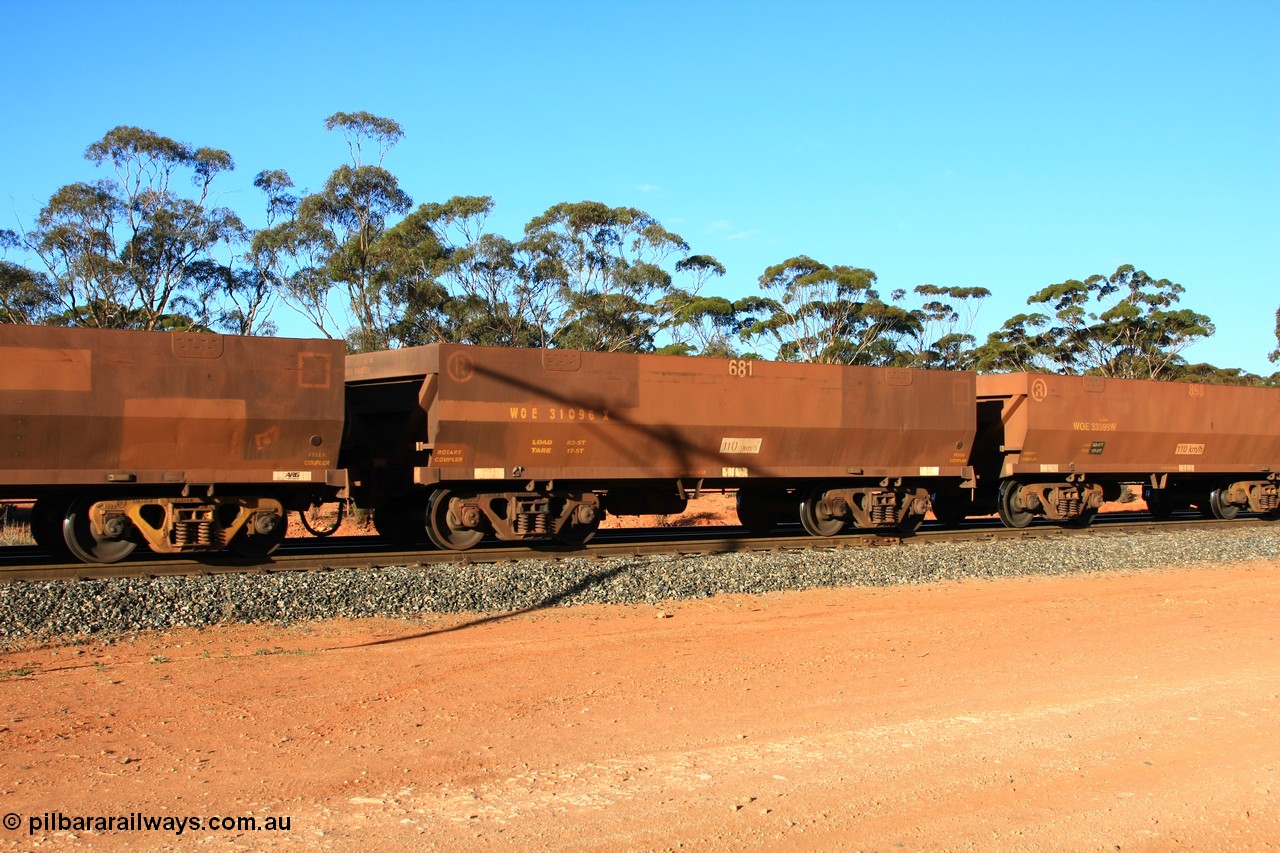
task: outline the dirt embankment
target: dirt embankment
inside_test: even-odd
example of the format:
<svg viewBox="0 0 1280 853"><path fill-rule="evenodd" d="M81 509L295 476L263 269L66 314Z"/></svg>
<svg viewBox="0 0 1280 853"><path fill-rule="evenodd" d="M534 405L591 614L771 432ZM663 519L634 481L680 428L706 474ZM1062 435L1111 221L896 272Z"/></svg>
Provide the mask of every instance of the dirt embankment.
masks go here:
<svg viewBox="0 0 1280 853"><path fill-rule="evenodd" d="M1280 844L1280 629L1280 573L1269 562L1231 567L723 597L654 607L586 607L501 616L320 623L290 628L232 627L149 635L109 645L25 649L0 655L0 811L18 816L18 830L0 829L0 849L184 849L207 842L214 849L735 849L1266 850ZM55 812L72 815L232 816L289 820L288 831L29 831L31 819Z"/></svg>

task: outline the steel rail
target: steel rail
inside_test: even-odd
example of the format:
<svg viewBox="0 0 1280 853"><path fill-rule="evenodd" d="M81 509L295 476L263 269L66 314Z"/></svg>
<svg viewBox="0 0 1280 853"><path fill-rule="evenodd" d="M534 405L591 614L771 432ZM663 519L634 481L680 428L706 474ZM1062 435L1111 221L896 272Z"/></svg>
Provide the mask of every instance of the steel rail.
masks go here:
<svg viewBox="0 0 1280 853"><path fill-rule="evenodd" d="M341 537L321 539L290 539L268 558L257 560L218 554L182 559L149 554L135 560L111 564L66 563L44 555L33 546L0 547L0 582L156 577L226 573L264 573L350 569L374 570L386 567L424 567L444 563L479 564L537 559L640 557L667 555L707 555L733 553L926 545L962 541L1031 541L1055 537L1089 535L1125 535L1195 529L1277 525L1277 520L1252 515L1227 521L1190 516L1157 521L1144 513L1115 513L1097 517L1091 527L1077 528L1039 522L1023 529L1006 529L995 520L976 519L958 530L928 524L914 534L853 532L831 537L812 537L798 527L766 536L752 536L739 527L636 528L604 530L587 546L577 547L546 543L508 544L488 541L468 551L408 550L390 548L373 537Z"/></svg>

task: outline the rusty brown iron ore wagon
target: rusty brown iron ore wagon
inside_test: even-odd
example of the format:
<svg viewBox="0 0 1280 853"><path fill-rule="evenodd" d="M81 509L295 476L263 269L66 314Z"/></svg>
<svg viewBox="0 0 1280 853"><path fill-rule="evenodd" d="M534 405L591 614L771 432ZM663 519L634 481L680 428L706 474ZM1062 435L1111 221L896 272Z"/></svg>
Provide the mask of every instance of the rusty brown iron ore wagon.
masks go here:
<svg viewBox="0 0 1280 853"><path fill-rule="evenodd" d="M709 490L736 490L741 522L756 532L796 519L813 535L833 535L846 528L914 530L929 510L931 492L973 485L969 457L975 429L974 374L553 350L483 348L444 344L347 357L348 427L343 459L357 504L374 508L375 526L384 537L408 543L425 536L440 548L466 550L491 532L504 541L552 537L571 544L589 540L606 511L618 515L680 512L689 498Z"/></svg>
<svg viewBox="0 0 1280 853"><path fill-rule="evenodd" d="M286 511L334 499L345 483L336 463L343 429L343 343L330 341L251 338L211 334L157 333L6 325L0 331L0 499L33 501L31 533L43 549L93 563L125 559L141 543L162 554L229 549L248 556L262 556L274 549L286 535Z"/></svg>
<svg viewBox="0 0 1280 853"><path fill-rule="evenodd" d="M1277 489L1280 469L1280 389L1224 386L1026 373L977 377L978 428L973 461L979 486L972 500L939 500L939 517L997 512L1007 527L1026 527L1036 515L1067 524L1088 524L1104 500L1116 500L1125 484L1141 485L1151 513L1158 518L1193 507L1209 518L1232 519L1242 510L1274 515L1280 505Z"/></svg>
<svg viewBox="0 0 1280 853"><path fill-rule="evenodd" d="M944 524L995 511L1007 526L1024 527L1038 514L1062 524L1084 524L1126 485L1140 484L1156 517L1193 507L1213 517L1280 512L1280 390L1028 374L977 376L967 373L533 349L498 349L446 344L351 356L335 341L4 326L0 330L0 501L33 501L32 532L43 549L94 563L122 560L140 545L164 554L229 549L251 557L268 555L286 535L285 513L345 498L374 511L375 527L390 542L464 550L484 539L588 541L605 515L673 514L705 491L736 492L741 524L759 533L796 520L812 535L831 536L847 529L911 532L931 508Z"/></svg>

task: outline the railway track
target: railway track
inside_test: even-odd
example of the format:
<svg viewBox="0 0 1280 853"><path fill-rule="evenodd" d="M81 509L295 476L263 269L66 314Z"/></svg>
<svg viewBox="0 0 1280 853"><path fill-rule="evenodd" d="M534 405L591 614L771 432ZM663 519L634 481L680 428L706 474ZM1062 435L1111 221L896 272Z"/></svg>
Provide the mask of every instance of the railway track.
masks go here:
<svg viewBox="0 0 1280 853"><path fill-rule="evenodd" d="M212 554L199 559L177 559L150 553L140 559L104 565L60 562L31 546L0 547L0 582L129 578L228 573L268 573L380 568L394 566L429 566L443 563L476 564L550 558L725 554L729 553L910 546L969 540L1030 540L1076 536L1119 536L1187 529L1227 529L1280 524L1278 520L1248 515L1228 521L1204 519L1191 513L1158 522L1145 513L1116 513L1098 516L1089 528L1066 527L1039 522L1023 529L1006 529L996 520L978 520L957 530L926 523L915 535L854 533L831 537L813 537L797 526L768 536L752 536L738 526L604 530L585 548L553 544L509 546L498 542L484 543L467 552L391 549L371 537L338 537L327 539L289 539L269 558L258 560Z"/></svg>

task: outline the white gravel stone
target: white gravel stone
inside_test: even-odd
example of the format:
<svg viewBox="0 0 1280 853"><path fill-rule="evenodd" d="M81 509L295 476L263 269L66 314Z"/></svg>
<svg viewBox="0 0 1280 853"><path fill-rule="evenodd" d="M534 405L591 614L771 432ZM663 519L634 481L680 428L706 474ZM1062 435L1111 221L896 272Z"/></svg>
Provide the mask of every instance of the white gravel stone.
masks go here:
<svg viewBox="0 0 1280 853"><path fill-rule="evenodd" d="M1096 535L1043 539L921 544L909 546L637 558L531 560L402 568L74 581L28 581L0 585L0 640L64 637L106 637L134 631L256 622L283 624L337 617L410 617L427 613L494 613L577 605L650 603L727 594L834 587L932 583L963 579L1131 570L1154 567L1280 559L1280 525L1229 530L1188 530L1124 536Z"/></svg>

